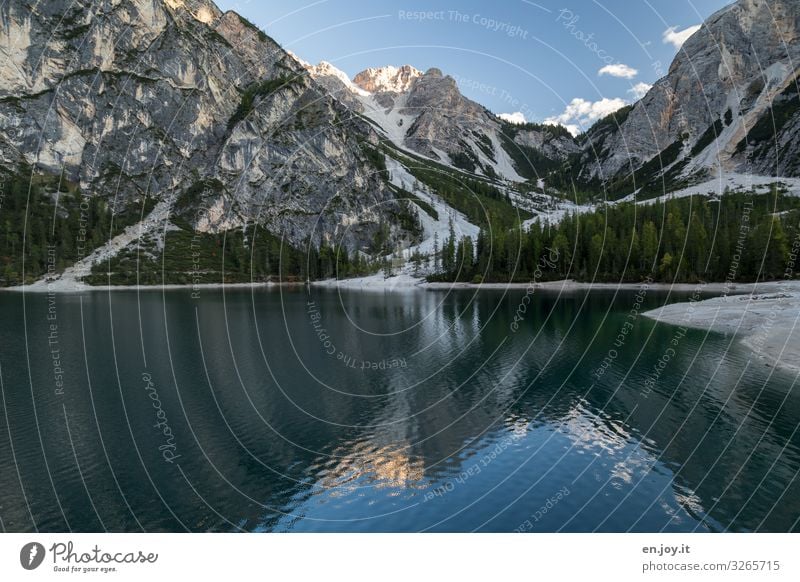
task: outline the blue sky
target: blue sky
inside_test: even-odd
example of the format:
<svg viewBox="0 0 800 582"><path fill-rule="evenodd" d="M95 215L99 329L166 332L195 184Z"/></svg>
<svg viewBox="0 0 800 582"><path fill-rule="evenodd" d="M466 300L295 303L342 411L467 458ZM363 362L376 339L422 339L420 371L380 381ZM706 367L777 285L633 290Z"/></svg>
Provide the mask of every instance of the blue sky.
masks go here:
<svg viewBox="0 0 800 582"><path fill-rule="evenodd" d="M472 0L453 1L433 0L347 0L221 0L216 3L224 10L232 9L247 17L289 50L313 64L325 59L351 76L368 67L409 64L423 70L435 66L458 81L463 93L497 113L521 112L527 121L556 121L578 130L624 102L665 74L680 45L681 32L702 22L706 17L730 2L723 0L498 0L491 2Z"/></svg>

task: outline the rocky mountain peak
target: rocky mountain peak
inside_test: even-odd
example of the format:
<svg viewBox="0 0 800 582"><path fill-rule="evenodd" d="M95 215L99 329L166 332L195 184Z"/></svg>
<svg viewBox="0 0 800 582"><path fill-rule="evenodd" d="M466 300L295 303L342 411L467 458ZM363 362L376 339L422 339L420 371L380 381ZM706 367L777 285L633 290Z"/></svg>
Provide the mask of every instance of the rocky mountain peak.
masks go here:
<svg viewBox="0 0 800 582"><path fill-rule="evenodd" d="M431 68L415 82L409 93L407 101L407 107L424 108L430 108L454 112L469 109L472 115L477 116L481 115L483 108L477 104L467 99L461 94L455 81L451 76L445 76L438 68Z"/></svg>
<svg viewBox="0 0 800 582"><path fill-rule="evenodd" d="M416 80L423 75L422 72L410 65L404 65L400 67L388 66L377 68L369 68L357 74L353 79L353 83L360 88L371 93L391 92L394 93L403 93L408 91Z"/></svg>
<svg viewBox="0 0 800 582"><path fill-rule="evenodd" d="M176 15L180 17L186 16L190 16L196 20L209 25L214 24L223 14L214 3L206 0L163 0L163 3Z"/></svg>

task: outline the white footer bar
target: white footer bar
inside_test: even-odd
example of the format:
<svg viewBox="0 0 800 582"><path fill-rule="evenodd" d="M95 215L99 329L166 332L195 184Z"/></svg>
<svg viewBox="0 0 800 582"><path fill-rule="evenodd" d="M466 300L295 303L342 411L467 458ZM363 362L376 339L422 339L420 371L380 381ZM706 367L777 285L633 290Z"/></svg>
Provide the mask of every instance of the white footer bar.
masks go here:
<svg viewBox="0 0 800 582"><path fill-rule="evenodd" d="M263 580L385 581L432 580L533 580L677 580L748 580L765 581L800 580L797 536L788 534L308 534L0 534L0 580L166 580L195 575L198 580L231 580L237 576L261 575Z"/></svg>

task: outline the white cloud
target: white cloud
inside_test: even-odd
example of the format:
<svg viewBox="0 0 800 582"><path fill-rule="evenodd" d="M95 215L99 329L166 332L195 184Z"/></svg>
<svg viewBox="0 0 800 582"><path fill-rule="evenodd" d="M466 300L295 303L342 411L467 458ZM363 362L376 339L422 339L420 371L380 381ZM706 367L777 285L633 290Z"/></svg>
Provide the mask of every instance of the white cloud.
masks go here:
<svg viewBox="0 0 800 582"><path fill-rule="evenodd" d="M568 132L573 136L577 136L581 133L581 129L578 125L572 124L566 124L557 122L552 125L560 125L567 129ZM547 119L546 122L547 124Z"/></svg>
<svg viewBox="0 0 800 582"><path fill-rule="evenodd" d="M498 114L498 117L513 124L522 124L526 123L526 118L522 112L515 112L513 113L502 113Z"/></svg>
<svg viewBox="0 0 800 582"><path fill-rule="evenodd" d="M681 48L685 41L702 27L700 25L694 25L678 31L677 27L671 27L663 32L662 39L665 44L672 44L676 50Z"/></svg>
<svg viewBox="0 0 800 582"><path fill-rule="evenodd" d="M598 75L604 75L606 74L614 77L621 78L632 79L638 74L637 70L623 63L618 63L605 66L598 70Z"/></svg>
<svg viewBox="0 0 800 582"><path fill-rule="evenodd" d="M643 82L639 82L631 87L627 92L631 94L633 98L637 100L642 98L652 87L652 85Z"/></svg>
<svg viewBox="0 0 800 582"><path fill-rule="evenodd" d="M545 119L543 123L550 124L554 124L563 126L575 136L582 130L588 129L594 122L620 109L628 104L625 100L618 98L609 99L605 98L594 102L579 98L575 98L568 104L562 114Z"/></svg>

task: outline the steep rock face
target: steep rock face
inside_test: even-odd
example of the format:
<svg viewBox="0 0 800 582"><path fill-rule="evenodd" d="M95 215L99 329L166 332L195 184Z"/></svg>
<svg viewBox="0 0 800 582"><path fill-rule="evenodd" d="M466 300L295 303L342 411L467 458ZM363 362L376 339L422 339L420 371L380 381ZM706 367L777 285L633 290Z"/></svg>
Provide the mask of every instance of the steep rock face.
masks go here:
<svg viewBox="0 0 800 582"><path fill-rule="evenodd" d="M168 187L173 180L163 168L183 160L189 161L216 140L209 130L216 118L232 112L236 100L227 94L234 86L219 86L215 81L228 74L246 84L251 77L241 61L231 54L230 48L203 38L213 31L198 21L182 3L176 11L159 2L140 0L122 3L100 2L75 2L65 14L59 3L8 2L3 7L0 46L27 46L13 67L10 62L0 66L7 81L0 88L3 97L0 121L14 145L28 161L48 171L62 171L86 187L96 186L109 170L146 178L136 186L147 189L147 176L160 188ZM192 56L189 46L198 41L206 44L208 55ZM218 18L219 12L210 4L199 6Z"/></svg>
<svg viewBox="0 0 800 582"><path fill-rule="evenodd" d="M365 122L345 121L347 111L324 93L310 87L306 78L302 83L293 84L264 98L247 119L232 129L221 150L216 167L216 174L224 183L235 184L232 196L247 216L273 226L273 230L284 232L295 242L307 237L330 242L353 239L362 247L370 242L376 225L394 207L393 197L378 173L361 158L360 143L371 135Z"/></svg>
<svg viewBox="0 0 800 582"><path fill-rule="evenodd" d="M454 165L469 171L478 171L490 177L498 176L517 181L542 176L555 164L580 150L575 139L560 128L530 124L515 126L500 119L481 105L463 96L453 78L442 74L438 69L430 69L412 85L404 104L404 113L415 115L414 123L406 132L405 142L411 149L434 158L446 155Z"/></svg>
<svg viewBox="0 0 800 582"><path fill-rule="evenodd" d="M448 76L444 76L440 70L435 68L429 70L413 84L405 101L403 113L415 116L415 121L406 133L406 143L412 149L433 157L438 157L437 150L453 155L466 152L470 141L477 135L486 135L485 127L494 123L494 118L482 106L462 96L454 79Z"/></svg>
<svg viewBox="0 0 800 582"><path fill-rule="evenodd" d="M13 0L0 7L0 50L6 58L0 65L0 118L2 159L9 164L24 161L46 172L62 173L93 195L106 196L117 209L145 196L176 199L193 184L212 178L222 186L205 191L202 205L216 210L204 214L191 211L202 201L184 200L175 208L202 230L215 231L257 221L277 233L287 233L291 242L333 240L343 237L349 248L361 248L369 243L381 217L392 213L394 197L363 153L363 143L377 140L369 124L356 119L309 76L301 66L270 38L233 12L221 13L213 3L205 0L79 0L71 3Z"/></svg>
<svg viewBox="0 0 800 582"><path fill-rule="evenodd" d="M519 131L514 138L514 141L517 145L537 150L547 157L553 160L564 161L571 155L580 152L580 147L572 137L565 135L561 132L548 131L545 127L545 129L524 129Z"/></svg>
<svg viewBox="0 0 800 582"><path fill-rule="evenodd" d="M745 150L739 144L764 115L770 113L770 107L795 81L800 61L800 0L740 0L711 16L697 33L687 40L669 68L668 73L635 105L619 128L602 134L602 145L590 134L583 162L582 176L587 179L607 180L630 167L637 168L673 144L684 174L712 169L765 172L797 172L787 164L776 163L775 152ZM798 150L791 123L766 136L784 147L784 158L788 161Z"/></svg>
<svg viewBox="0 0 800 582"><path fill-rule="evenodd" d="M739 171L749 171L766 175L789 176L800 176L800 89L796 75L785 87L781 93L773 97L754 122L741 129L735 135L736 139L743 134L746 136L734 144L730 143L726 153L732 157ZM750 115L749 119L754 119L757 115Z"/></svg>
<svg viewBox="0 0 800 582"><path fill-rule="evenodd" d="M711 173L730 172L793 176L800 174L800 95L797 78L800 71L800 0L740 0L712 15L684 45L665 74L640 101L600 121L579 140L543 126L512 127L461 94L454 80L434 68L422 74L411 67L368 69L349 81L344 73L329 70L312 72L319 80L325 78L347 106L372 120L399 146L470 172L515 181L542 177L565 161L583 183L607 185L618 196L638 190L677 187L703 178Z"/></svg>

